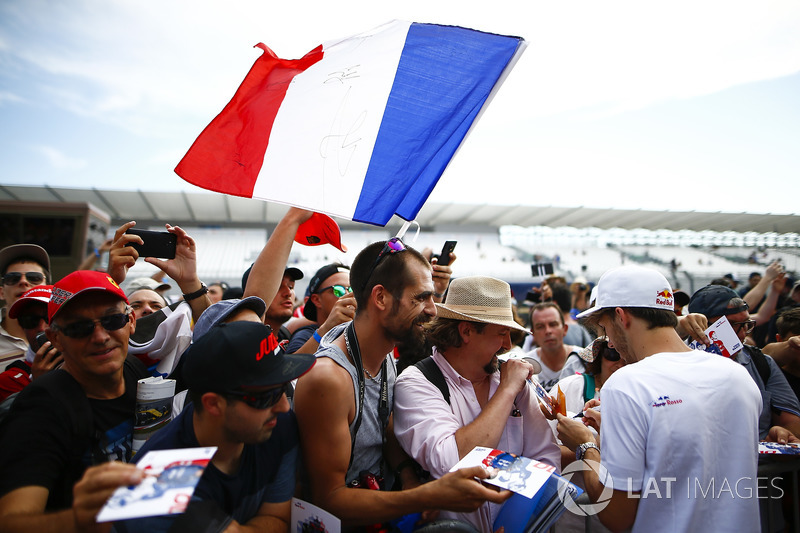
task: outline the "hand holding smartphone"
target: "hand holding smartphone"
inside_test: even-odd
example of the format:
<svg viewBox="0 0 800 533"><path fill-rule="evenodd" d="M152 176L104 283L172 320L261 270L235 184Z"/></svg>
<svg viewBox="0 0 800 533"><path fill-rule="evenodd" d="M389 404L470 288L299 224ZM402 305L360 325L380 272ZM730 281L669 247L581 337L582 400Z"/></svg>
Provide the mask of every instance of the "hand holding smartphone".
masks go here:
<svg viewBox="0 0 800 533"><path fill-rule="evenodd" d="M444 243L441 253L437 256L437 264L445 266L449 265L451 261L450 258L450 254L454 251L457 241L449 241L449 240Z"/></svg>
<svg viewBox="0 0 800 533"><path fill-rule="evenodd" d="M140 236L145 244L130 243L126 245L135 248L139 254L139 257L153 257L163 259L174 259L176 254L177 242L177 237L174 233L143 230L129 228L126 233Z"/></svg>

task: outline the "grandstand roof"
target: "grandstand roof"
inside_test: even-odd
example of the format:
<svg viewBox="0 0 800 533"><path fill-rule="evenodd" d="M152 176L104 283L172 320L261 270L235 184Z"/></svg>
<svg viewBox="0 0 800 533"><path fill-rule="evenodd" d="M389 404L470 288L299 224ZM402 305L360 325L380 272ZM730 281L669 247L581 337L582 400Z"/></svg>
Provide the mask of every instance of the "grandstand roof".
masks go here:
<svg viewBox="0 0 800 533"><path fill-rule="evenodd" d="M446 226L495 227L510 225L528 226L620 228L631 229L704 230L767 233L800 233L800 215L786 215L685 211L656 211L522 205L492 205L484 203L467 204L427 202L416 219L425 228ZM0 200L40 202L88 202L108 213L114 223L136 219L141 224L166 222L188 226L260 226L277 223L288 208L284 205L206 192L191 192L127 191L95 188L83 189L0 185ZM341 227L363 227L365 225L339 220ZM396 217L393 222L401 222Z"/></svg>

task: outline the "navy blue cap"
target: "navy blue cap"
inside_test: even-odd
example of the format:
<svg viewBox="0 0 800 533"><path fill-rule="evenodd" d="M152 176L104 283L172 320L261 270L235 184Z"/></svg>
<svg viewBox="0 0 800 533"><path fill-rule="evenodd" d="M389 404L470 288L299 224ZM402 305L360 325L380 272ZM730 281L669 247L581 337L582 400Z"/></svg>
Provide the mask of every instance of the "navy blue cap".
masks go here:
<svg viewBox="0 0 800 533"><path fill-rule="evenodd" d="M729 302L733 299L741 299L740 295L732 289L728 287L720 285L708 285L695 292L690 299L688 308L690 313L697 313L705 315L708 319L735 314L748 310L748 306L746 302L742 301L741 305L729 308Z"/></svg>

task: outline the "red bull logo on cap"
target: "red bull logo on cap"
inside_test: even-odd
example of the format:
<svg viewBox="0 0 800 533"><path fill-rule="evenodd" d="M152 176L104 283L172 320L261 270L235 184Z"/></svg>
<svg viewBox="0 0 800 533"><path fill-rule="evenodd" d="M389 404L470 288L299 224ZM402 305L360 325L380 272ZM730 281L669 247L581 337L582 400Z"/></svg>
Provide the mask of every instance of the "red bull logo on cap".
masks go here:
<svg viewBox="0 0 800 533"><path fill-rule="evenodd" d="M656 305L663 306L667 308L672 309L674 305L674 298L672 292L668 289L663 289L657 293L656 298Z"/></svg>

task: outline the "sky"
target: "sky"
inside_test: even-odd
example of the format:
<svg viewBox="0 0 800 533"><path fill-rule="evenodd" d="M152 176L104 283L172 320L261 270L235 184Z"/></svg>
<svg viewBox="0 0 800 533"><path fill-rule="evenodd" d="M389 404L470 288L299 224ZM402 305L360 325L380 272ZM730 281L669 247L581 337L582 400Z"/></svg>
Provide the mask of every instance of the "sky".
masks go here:
<svg viewBox="0 0 800 533"><path fill-rule="evenodd" d="M382 2L356 0L287 2L219 0L0 0L0 184L155 191L199 191L172 171L197 136L229 100L261 51L252 46L262 41L282 58L299 58L323 42L357 34L394 19L455 25L525 38L529 46L441 178L430 200L515 205L800 214L794 195L800 176L800 3L795 0L650 2L609 0L529 1L413 0Z"/></svg>

